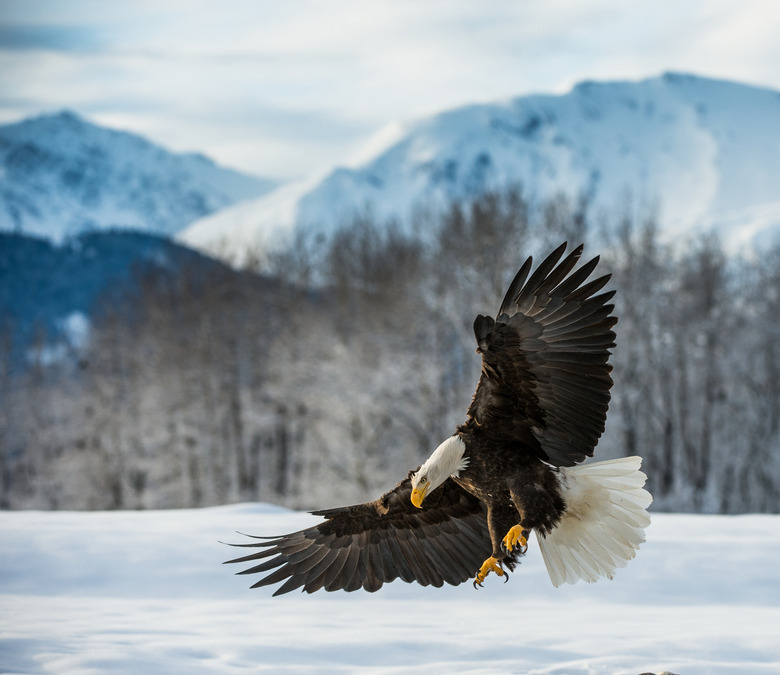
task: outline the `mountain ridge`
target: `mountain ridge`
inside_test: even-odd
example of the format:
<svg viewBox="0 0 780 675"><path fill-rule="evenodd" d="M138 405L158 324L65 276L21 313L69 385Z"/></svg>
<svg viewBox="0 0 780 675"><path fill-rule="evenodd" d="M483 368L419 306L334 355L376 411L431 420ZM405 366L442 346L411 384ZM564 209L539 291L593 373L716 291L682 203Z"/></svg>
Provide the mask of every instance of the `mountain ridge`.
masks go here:
<svg viewBox="0 0 780 675"><path fill-rule="evenodd" d="M131 228L163 235L174 234L196 219L243 200L260 196L277 185L276 181L249 176L217 165L204 155L197 153L172 153L139 135L94 124L72 111L64 110L0 126L0 230L47 237L57 240L86 231L110 228Z"/></svg>
<svg viewBox="0 0 780 675"><path fill-rule="evenodd" d="M320 180L281 189L243 205L240 214L224 212L193 223L178 236L182 242L216 255L232 254L235 259L248 249L269 247L301 228L326 234L346 223L357 213L368 212L380 220L396 220L408 231L414 231L414 210L421 205L434 210L446 208L452 200L466 202L489 190L519 183L534 200L542 201L563 193L573 197L588 196L593 212L612 213L629 201L657 214L662 230L690 235L701 230L716 230L734 245L778 234L780 222L780 92L741 83L672 72L638 81L580 82L564 95L535 94L492 103L470 105L404 124L387 145L357 167L339 167Z"/></svg>

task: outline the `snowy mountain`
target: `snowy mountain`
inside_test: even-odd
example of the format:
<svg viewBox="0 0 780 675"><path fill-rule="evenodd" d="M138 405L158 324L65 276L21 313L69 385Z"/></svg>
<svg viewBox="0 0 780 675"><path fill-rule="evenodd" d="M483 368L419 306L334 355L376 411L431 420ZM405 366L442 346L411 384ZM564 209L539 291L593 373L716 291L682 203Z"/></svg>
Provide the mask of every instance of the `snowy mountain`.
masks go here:
<svg viewBox="0 0 780 675"><path fill-rule="evenodd" d="M275 182L245 175L218 166L205 156L194 154L173 154L139 136L97 126L68 111L0 126L0 230L60 239L83 231L118 227L138 229L164 235L175 233L196 219L245 199L258 197L275 187Z"/></svg>
<svg viewBox="0 0 780 675"><path fill-rule="evenodd" d="M215 254L239 256L248 248L259 249L297 227L328 233L358 212L369 212L379 219L394 218L412 229L415 208L442 209L453 200L468 200L492 188L521 183L526 195L541 201L562 192L574 197L584 194L590 198L594 213L618 211L628 205L656 213L663 230L674 233L719 230L730 247L775 236L780 229L780 92L724 81L671 73L638 82L582 82L565 95L531 95L504 102L460 108L401 126L381 149L357 167L337 169L320 181L286 187L259 199L194 223L181 234L182 241Z"/></svg>

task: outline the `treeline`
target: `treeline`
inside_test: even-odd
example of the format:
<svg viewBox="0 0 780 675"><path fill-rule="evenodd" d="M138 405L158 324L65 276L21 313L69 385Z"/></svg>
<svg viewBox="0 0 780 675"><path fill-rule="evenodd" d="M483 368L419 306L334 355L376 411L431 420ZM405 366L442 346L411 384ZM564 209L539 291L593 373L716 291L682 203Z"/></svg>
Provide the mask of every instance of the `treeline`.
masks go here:
<svg viewBox="0 0 780 675"><path fill-rule="evenodd" d="M489 194L434 219L421 213L411 233L364 215L327 239L301 234L292 246L276 252L253 272L182 267L175 275L153 270L139 277L134 294L107 298L94 312L88 348L50 363L41 358L22 373L0 368L0 504L5 508L88 509L188 507L258 499L300 508L352 503L374 497L416 467L464 417L480 371L470 326L476 313L495 313L508 281L529 252L541 256L563 240L586 243L586 256L602 253L603 269L613 273L618 320L613 395L606 433L596 451L599 458L641 453L658 509L730 513L780 511L780 327L780 247L751 260L728 258L715 238L703 238L684 248L662 244L650 220L595 223L586 203L559 199L536 207L518 190Z"/></svg>

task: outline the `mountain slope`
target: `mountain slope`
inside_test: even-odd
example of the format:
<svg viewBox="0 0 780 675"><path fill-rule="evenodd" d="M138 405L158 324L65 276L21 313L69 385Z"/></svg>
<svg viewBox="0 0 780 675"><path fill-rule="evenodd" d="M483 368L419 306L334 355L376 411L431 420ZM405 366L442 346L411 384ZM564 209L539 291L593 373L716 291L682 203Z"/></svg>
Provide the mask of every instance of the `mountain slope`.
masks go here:
<svg viewBox="0 0 780 675"><path fill-rule="evenodd" d="M132 312L132 300L143 275L153 271L167 273L172 279L185 267L197 270L195 277L205 279L224 266L219 262L158 236L140 232L124 231L100 231L81 234L58 244L46 239L19 234L0 232L0 329L4 342L2 347L9 350L10 362L20 367L25 362L28 350L34 347L45 357L57 357L63 349L84 347L92 319L107 303L114 310Z"/></svg>
<svg viewBox="0 0 780 675"><path fill-rule="evenodd" d="M236 252L289 233L297 226L327 233L350 219L357 212L368 210L380 219L394 218L411 229L415 208L442 209L452 200L470 200L484 191L520 183L531 198L542 200L562 192L573 196L588 195L595 211L616 211L628 203L657 212L662 228L677 234L702 228L721 230L730 244L755 239L780 227L780 92L724 81L671 73L638 82L581 83L563 96L542 95L526 96L502 103L468 106L408 124L391 145L357 168L339 168L304 192L274 193L243 206L240 227L232 214L216 214L206 223L198 221L180 235L187 244L222 255L230 244Z"/></svg>
<svg viewBox="0 0 780 675"><path fill-rule="evenodd" d="M68 111L0 126L0 230L57 238L89 230L117 227L133 228L161 234L173 234L194 220L241 200L260 196L273 188L275 183L219 167L203 155L171 153L138 136L97 126Z"/></svg>

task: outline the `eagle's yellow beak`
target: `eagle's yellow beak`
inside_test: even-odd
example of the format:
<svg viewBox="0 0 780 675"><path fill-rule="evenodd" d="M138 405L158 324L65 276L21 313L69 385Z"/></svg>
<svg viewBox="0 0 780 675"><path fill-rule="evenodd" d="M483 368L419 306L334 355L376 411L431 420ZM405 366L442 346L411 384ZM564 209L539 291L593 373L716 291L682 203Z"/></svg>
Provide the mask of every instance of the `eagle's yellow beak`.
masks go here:
<svg viewBox="0 0 780 675"><path fill-rule="evenodd" d="M425 483L425 484L416 488L412 492L411 497L411 501L415 507L420 508L422 507L422 504L428 490L429 483Z"/></svg>

